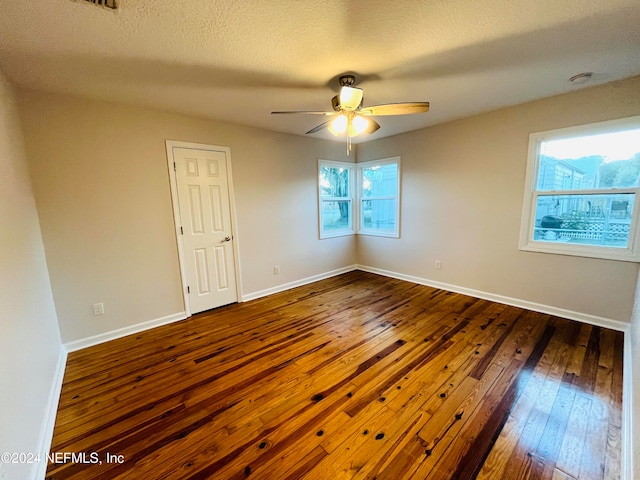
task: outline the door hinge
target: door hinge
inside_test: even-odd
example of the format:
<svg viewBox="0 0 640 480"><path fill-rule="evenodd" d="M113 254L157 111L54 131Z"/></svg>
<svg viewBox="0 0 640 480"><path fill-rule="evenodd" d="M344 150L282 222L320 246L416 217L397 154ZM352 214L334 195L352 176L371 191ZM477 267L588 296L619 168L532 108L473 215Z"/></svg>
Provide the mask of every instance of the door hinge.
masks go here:
<svg viewBox="0 0 640 480"><path fill-rule="evenodd" d="M187 293L190 294L190 288L191 287L187 286Z"/></svg>
<svg viewBox="0 0 640 480"><path fill-rule="evenodd" d="M183 228L181 225L180 230L180 232L183 236Z"/></svg>
<svg viewBox="0 0 640 480"><path fill-rule="evenodd" d="M174 172L177 171L176 164L177 163L173 162Z"/></svg>

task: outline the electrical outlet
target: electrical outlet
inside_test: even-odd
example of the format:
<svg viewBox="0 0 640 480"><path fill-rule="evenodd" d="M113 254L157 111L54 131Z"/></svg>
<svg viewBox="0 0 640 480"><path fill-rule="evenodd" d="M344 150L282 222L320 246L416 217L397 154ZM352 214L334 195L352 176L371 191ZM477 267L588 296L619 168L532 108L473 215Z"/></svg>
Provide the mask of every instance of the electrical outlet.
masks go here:
<svg viewBox="0 0 640 480"><path fill-rule="evenodd" d="M280 274L280 267L277 265L276 264L273 268L273 273L277 275L278 274Z"/></svg>
<svg viewBox="0 0 640 480"><path fill-rule="evenodd" d="M93 304L93 314L94 316L103 315L104 313L104 307L103 303L95 303L97 304Z"/></svg>
<svg viewBox="0 0 640 480"><path fill-rule="evenodd" d="M435 269L441 270L442 268L442 262L440 260L436 260L435 263Z"/></svg>

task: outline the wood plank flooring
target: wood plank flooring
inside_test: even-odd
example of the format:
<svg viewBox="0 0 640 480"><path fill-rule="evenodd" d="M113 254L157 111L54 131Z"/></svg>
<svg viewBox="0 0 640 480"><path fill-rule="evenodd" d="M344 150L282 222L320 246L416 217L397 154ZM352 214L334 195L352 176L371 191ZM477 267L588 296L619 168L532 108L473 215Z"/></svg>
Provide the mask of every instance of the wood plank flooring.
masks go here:
<svg viewBox="0 0 640 480"><path fill-rule="evenodd" d="M615 479L620 477L623 334L619 332L357 271L249 302L227 306L186 320L69 354L53 440L47 479L391 479Z"/></svg>

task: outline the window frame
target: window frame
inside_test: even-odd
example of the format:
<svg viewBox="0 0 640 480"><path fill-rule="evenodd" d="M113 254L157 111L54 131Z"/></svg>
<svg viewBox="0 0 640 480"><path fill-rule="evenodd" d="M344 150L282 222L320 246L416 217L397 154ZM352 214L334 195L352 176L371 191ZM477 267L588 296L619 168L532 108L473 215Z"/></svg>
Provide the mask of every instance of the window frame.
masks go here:
<svg viewBox="0 0 640 480"><path fill-rule="evenodd" d="M354 170L356 165L352 163L342 162L332 160L318 159L317 177L318 215L318 230L320 239L330 238L355 234L355 223L354 218L356 213L355 190L354 184L355 178ZM322 167L335 168L344 168L348 170L349 174L349 191L347 197L341 197L323 196L320 181ZM331 230L324 230L322 208L323 202L329 201L348 201L350 206L349 210L350 214L349 222L350 226L346 228Z"/></svg>
<svg viewBox="0 0 640 480"><path fill-rule="evenodd" d="M519 250L527 251L633 262L640 262L640 249L638 243L638 227L640 204L640 186L619 188L618 187L585 189L538 190L538 176L540 164L539 158L542 142L574 137L609 133L636 128L640 128L640 116L625 118L533 133L529 135L529 143L520 231ZM585 195L634 194L634 206L630 223L628 243L626 248L608 246L562 243L533 239L535 224L537 200L539 196Z"/></svg>
<svg viewBox="0 0 640 480"><path fill-rule="evenodd" d="M400 238L401 210L401 156L396 156L387 158L357 163L357 211L358 223L357 234L395 238ZM371 197L363 197L363 187L364 169L379 166L390 165L394 163L397 167L397 186L396 195L390 195ZM391 230L368 228L364 226L362 202L366 200L388 200L391 199L395 200L395 229Z"/></svg>

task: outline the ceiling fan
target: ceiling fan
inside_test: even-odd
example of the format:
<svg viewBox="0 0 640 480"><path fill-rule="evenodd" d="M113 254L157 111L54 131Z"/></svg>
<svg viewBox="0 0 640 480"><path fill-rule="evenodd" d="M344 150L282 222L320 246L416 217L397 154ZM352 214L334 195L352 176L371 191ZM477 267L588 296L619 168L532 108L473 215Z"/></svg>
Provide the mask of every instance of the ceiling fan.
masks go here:
<svg viewBox="0 0 640 480"><path fill-rule="evenodd" d="M347 142L347 156L351 149L351 138L363 133L371 134L381 127L371 116L402 115L429 112L429 102L418 102L385 104L363 107L363 89L353 86L355 82L355 75L343 75L339 77L340 90L339 94L333 97L331 101L333 111L275 111L271 114L298 114L331 116L335 117L309 130L306 134L315 133L326 128L335 135L346 134Z"/></svg>

